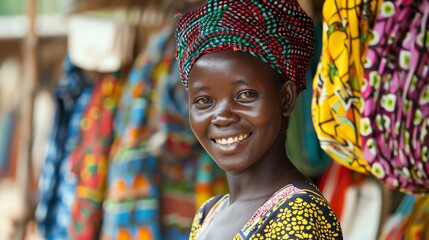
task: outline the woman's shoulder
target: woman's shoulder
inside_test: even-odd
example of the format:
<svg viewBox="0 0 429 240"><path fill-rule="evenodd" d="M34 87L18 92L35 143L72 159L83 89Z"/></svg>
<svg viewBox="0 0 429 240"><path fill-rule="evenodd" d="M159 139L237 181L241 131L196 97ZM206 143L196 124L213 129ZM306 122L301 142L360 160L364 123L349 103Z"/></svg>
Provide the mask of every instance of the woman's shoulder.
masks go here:
<svg viewBox="0 0 429 240"><path fill-rule="evenodd" d="M280 208L281 209L299 209L303 210L303 213L310 213L309 217L315 216L319 214L324 216L329 219L335 222L338 222L338 219L336 215L333 211L328 201L324 197L323 195L314 184L310 182L289 185L283 189L289 188L289 193L284 195L278 200L276 205L273 208L273 212ZM304 217L307 217L307 214L304 214ZM297 212L301 214L301 211ZM318 211L315 214L314 211Z"/></svg>
<svg viewBox="0 0 429 240"><path fill-rule="evenodd" d="M279 201L277 203L270 212L267 217L269 219L266 226L271 231L275 231L269 226L276 226L280 225L284 226L283 230L286 235L304 239L321 238L342 239L342 232L339 220L333 211L329 203L312 183L308 185L293 186L295 192L286 196Z"/></svg>

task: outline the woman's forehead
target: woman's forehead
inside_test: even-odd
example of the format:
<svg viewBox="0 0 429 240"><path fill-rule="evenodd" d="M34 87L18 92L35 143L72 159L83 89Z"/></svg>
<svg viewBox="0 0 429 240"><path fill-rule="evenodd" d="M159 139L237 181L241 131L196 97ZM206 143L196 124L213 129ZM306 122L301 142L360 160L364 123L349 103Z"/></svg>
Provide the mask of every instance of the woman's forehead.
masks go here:
<svg viewBox="0 0 429 240"><path fill-rule="evenodd" d="M194 91L204 89L206 85L210 85L215 86L221 84L226 85L247 86L251 86L271 84L281 77L271 66L245 52L239 52L228 49L206 54L199 58L192 68L189 77L189 91Z"/></svg>
<svg viewBox="0 0 429 240"><path fill-rule="evenodd" d="M205 54L198 58L195 63L191 69L190 76L192 75L192 72L199 71L203 70L209 72L217 72L222 73L226 70L244 74L251 74L256 75L270 73L270 75L275 73L275 70L270 67L271 66L257 58L248 53L240 51L234 51L231 49L225 49Z"/></svg>

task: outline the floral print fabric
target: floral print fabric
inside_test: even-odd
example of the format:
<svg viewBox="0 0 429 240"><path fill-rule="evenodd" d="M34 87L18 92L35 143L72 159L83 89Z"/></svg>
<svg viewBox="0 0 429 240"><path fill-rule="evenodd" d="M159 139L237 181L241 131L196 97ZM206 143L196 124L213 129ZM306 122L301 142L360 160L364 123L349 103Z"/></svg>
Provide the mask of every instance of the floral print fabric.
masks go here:
<svg viewBox="0 0 429 240"><path fill-rule="evenodd" d="M429 0L416 1L406 0L390 0L383 2L374 29L370 43L365 66L364 81L361 91L364 102L360 128L360 136L362 141L363 155L371 167L371 173L392 188L408 193L429 192L429 153L428 149L429 145L429 49Z"/></svg>
<svg viewBox="0 0 429 240"><path fill-rule="evenodd" d="M342 239L342 233L339 221L329 204L312 184L306 184L305 188L299 188L293 185L288 185L281 189L270 198L264 205L259 208L243 228L235 235L234 240L247 239ZM225 194L222 198L214 197L207 201L198 211L193 222L190 239L198 239L199 235L215 216L217 209L229 196Z"/></svg>

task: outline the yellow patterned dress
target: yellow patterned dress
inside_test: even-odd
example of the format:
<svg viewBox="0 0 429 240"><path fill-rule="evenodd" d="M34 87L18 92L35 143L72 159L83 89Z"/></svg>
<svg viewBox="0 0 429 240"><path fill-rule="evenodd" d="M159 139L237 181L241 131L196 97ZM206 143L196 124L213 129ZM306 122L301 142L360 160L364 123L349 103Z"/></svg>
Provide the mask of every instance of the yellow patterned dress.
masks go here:
<svg viewBox="0 0 429 240"><path fill-rule="evenodd" d="M246 239L343 239L340 223L336 215L332 210L329 204L316 187L309 182L294 185L290 184L277 191L267 202L256 211L244 227L234 236L233 240ZM190 235L190 240L197 240L202 239L200 235L211 221L216 217L216 214L225 202L228 201L229 194L216 196L208 200L198 211L194 219Z"/></svg>

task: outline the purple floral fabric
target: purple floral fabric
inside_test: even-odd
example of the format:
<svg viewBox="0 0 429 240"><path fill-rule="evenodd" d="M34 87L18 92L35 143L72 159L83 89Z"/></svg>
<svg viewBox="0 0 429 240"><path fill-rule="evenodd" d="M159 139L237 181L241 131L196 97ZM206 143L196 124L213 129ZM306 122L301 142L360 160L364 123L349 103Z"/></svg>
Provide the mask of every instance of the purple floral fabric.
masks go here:
<svg viewBox="0 0 429 240"><path fill-rule="evenodd" d="M408 193L429 193L429 134L429 29L429 0L392 0L385 0L382 5L375 25L373 34L367 54L367 59L365 65L364 81L361 91L364 102L360 126L360 135L362 143L364 159L371 165L371 173L390 187Z"/></svg>

